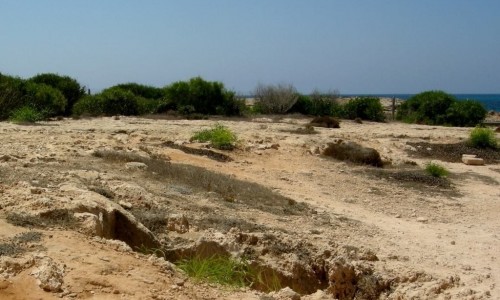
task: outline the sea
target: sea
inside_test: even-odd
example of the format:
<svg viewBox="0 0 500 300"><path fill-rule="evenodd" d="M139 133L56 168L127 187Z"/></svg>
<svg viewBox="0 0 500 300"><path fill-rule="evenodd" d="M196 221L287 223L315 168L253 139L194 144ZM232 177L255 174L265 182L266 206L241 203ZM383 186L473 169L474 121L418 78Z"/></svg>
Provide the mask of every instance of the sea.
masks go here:
<svg viewBox="0 0 500 300"><path fill-rule="evenodd" d="M488 111L493 111L500 112L500 94L453 94L459 100L475 100L481 102ZM415 94L369 94L371 95L366 94L360 95L362 94L351 94L347 95L340 95L346 97L367 96L371 96L385 98L392 98L394 97L400 99L407 100Z"/></svg>

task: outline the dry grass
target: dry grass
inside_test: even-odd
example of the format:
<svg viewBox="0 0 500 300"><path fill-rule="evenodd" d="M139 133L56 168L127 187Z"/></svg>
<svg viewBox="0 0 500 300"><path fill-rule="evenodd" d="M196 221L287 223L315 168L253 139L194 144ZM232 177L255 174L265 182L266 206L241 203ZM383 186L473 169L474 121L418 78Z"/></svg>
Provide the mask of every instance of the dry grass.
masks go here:
<svg viewBox="0 0 500 300"><path fill-rule="evenodd" d="M265 187L255 183L239 180L224 174L211 171L201 167L182 164L169 163L162 160L147 158L141 156L130 152L108 151L95 151L94 156L99 157L112 162L141 162L146 164L150 173L155 179L172 181L203 190L215 192L228 202L243 204L249 207L277 214L303 214L309 211L307 205L303 203L298 203L291 199L278 194Z"/></svg>

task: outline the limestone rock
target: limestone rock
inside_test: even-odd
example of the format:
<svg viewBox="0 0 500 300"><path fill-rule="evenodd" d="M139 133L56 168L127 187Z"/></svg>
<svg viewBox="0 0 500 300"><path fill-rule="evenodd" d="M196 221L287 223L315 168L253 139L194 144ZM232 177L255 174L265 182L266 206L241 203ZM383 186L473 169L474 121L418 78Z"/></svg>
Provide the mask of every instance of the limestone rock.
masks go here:
<svg viewBox="0 0 500 300"><path fill-rule="evenodd" d="M46 291L54 292L58 292L62 290L64 271L63 267L62 267L57 264L49 257L43 257L40 261L36 270L31 273L37 280L39 287Z"/></svg>
<svg viewBox="0 0 500 300"><path fill-rule="evenodd" d="M274 299L279 300L300 300L301 298L301 296L290 288L288 287L286 287L276 292L274 292L270 294Z"/></svg>
<svg viewBox="0 0 500 300"><path fill-rule="evenodd" d="M185 233L189 231L189 223L186 217L182 214L174 214L169 216L168 220L167 229L170 231L174 231L178 233Z"/></svg>
<svg viewBox="0 0 500 300"><path fill-rule="evenodd" d="M477 158L476 155L471 155L465 154L463 155L462 156L462 160L464 164L469 165L484 165L484 160L481 158Z"/></svg>

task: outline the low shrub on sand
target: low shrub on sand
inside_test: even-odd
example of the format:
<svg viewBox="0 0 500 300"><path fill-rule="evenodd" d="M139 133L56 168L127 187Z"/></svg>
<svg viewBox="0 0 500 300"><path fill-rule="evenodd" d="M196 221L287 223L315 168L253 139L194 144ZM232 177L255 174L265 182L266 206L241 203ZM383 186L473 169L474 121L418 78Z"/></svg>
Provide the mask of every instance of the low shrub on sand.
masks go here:
<svg viewBox="0 0 500 300"><path fill-rule="evenodd" d="M200 131L195 133L191 140L196 140L202 142L210 142L213 147L218 149L225 150L231 150L235 147L234 143L238 140L237 139L236 135L228 128L221 124L216 124L213 128L205 130Z"/></svg>
<svg viewBox="0 0 500 300"><path fill-rule="evenodd" d="M444 177L448 175L449 174L448 170L444 167L436 163L431 163L428 163L425 168L426 173L434 177Z"/></svg>
<svg viewBox="0 0 500 300"><path fill-rule="evenodd" d="M469 139L468 142L472 147L479 148L490 148L495 149L498 147L498 143L496 138L495 133L492 129L488 128L476 127L470 133Z"/></svg>

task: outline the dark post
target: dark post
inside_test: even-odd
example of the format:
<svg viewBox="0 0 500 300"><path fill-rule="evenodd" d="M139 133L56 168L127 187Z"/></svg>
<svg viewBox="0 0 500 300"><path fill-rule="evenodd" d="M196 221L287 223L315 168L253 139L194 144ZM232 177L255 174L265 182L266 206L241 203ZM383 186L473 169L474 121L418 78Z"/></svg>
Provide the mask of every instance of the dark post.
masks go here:
<svg viewBox="0 0 500 300"><path fill-rule="evenodd" d="M396 119L395 118L395 109L396 109L395 105L396 101L394 100L396 100L394 96L392 99L392 109L391 107L392 115L392 120Z"/></svg>

